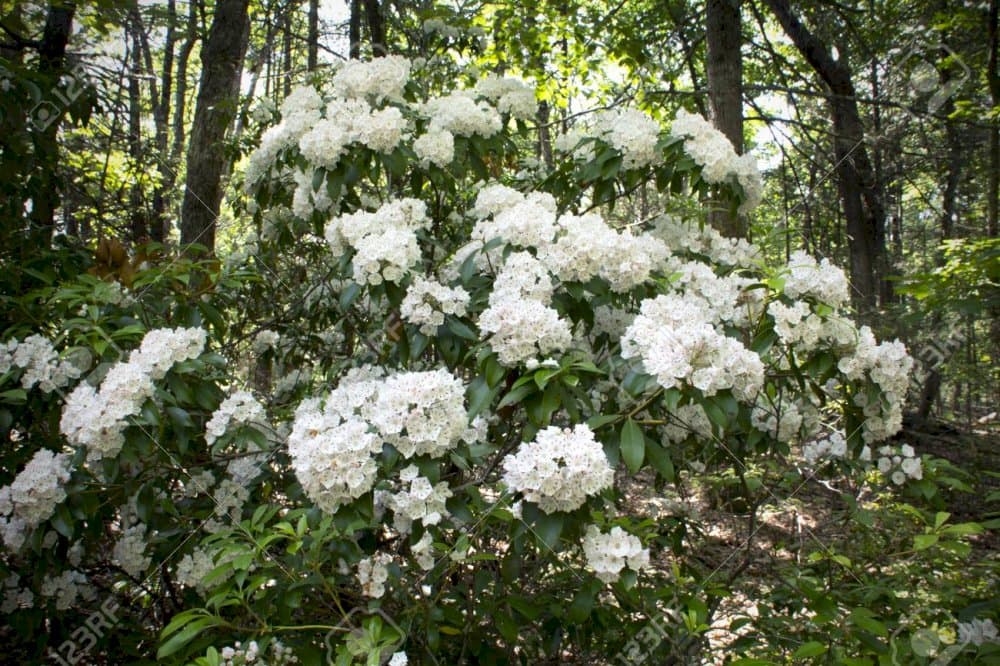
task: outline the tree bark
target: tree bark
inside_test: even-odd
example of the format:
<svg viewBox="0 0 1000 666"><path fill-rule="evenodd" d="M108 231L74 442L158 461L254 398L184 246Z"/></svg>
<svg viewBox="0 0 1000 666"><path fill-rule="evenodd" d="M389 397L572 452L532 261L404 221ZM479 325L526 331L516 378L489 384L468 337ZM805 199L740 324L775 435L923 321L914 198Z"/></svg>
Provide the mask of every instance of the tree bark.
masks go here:
<svg viewBox="0 0 1000 666"><path fill-rule="evenodd" d="M710 114L713 123L730 141L738 154L743 153L742 72L741 48L742 44L740 0L707 0L706 11L706 69ZM715 210L710 215L710 223L726 236L735 237L746 237L744 220L726 210Z"/></svg>
<svg viewBox="0 0 1000 666"><path fill-rule="evenodd" d="M309 0L308 26L307 47L307 69L311 72L316 70L318 66L319 26L319 0Z"/></svg>
<svg viewBox="0 0 1000 666"><path fill-rule="evenodd" d="M987 232L990 237L998 237L998 203L1000 203L1000 120L994 119L989 129L989 175L987 199L988 209ZM987 78L993 106L1000 107L1000 71L998 71L998 59L1000 59L1000 30L998 30L998 17L1000 17L1000 0L991 0L988 17L989 51Z"/></svg>
<svg viewBox="0 0 1000 666"><path fill-rule="evenodd" d="M157 161L159 176L159 181L154 188L152 207L151 234L152 240L163 243L166 238L168 221L166 211L166 200L168 172L172 167L163 163L168 159L169 121L170 102L173 83L174 51L176 36L176 0L168 0L167 6L168 22L164 46L159 95L153 101L153 112L156 136ZM150 76L153 76L151 53L146 39L145 52Z"/></svg>
<svg viewBox="0 0 1000 666"><path fill-rule="evenodd" d="M368 27L372 50L374 57L381 57L387 54L387 49L384 24L384 19L380 5L378 0L362 0L364 5L366 22Z"/></svg>
<svg viewBox="0 0 1000 666"><path fill-rule="evenodd" d="M840 60L835 60L828 49L792 12L788 0L764 0L796 47L830 91L830 102L834 133L835 158L837 163L838 187L846 223L854 303L863 318L870 317L875 307L879 281L878 269L880 258L879 240L885 238L878 229L884 222L884 208L879 184L876 179L865 142L865 133L858 108L856 93L849 68Z"/></svg>
<svg viewBox="0 0 1000 666"><path fill-rule="evenodd" d="M360 4L361 0L350 0L348 31L349 37L349 59L356 59L360 58L361 35L361 11Z"/></svg>
<svg viewBox="0 0 1000 666"><path fill-rule="evenodd" d="M131 38L131 50L129 54L130 67L128 85L129 110L128 147L132 173L132 180L129 193L129 212L131 240L135 243L145 242L149 235L146 216L143 204L142 187L143 177L141 134L141 97L140 78L142 73L140 40L138 34L140 30L137 7L133 7L130 13L126 35Z"/></svg>
<svg viewBox="0 0 1000 666"><path fill-rule="evenodd" d="M56 173L58 169L58 146L57 137L60 124L66 110L63 105L50 103L44 107L45 113L55 113L54 117L34 118L38 130L35 145L36 168L35 175L38 186L32 199L31 220L42 241L46 241L51 235L60 198L60 187ZM49 4L41 42L38 49L39 58L38 73L55 87L64 71L65 55L75 11L75 2L53 2ZM41 113L43 107L36 107L36 112ZM47 124L38 128L39 121Z"/></svg>
<svg viewBox="0 0 1000 666"><path fill-rule="evenodd" d="M223 143L227 132L236 114L242 63L246 51L249 31L248 8L249 0L218 0L209 35L202 51L203 67L188 150L186 185L181 214L181 244L188 249L195 243L200 243L213 253L215 240L215 227L223 192L221 180L227 158Z"/></svg>

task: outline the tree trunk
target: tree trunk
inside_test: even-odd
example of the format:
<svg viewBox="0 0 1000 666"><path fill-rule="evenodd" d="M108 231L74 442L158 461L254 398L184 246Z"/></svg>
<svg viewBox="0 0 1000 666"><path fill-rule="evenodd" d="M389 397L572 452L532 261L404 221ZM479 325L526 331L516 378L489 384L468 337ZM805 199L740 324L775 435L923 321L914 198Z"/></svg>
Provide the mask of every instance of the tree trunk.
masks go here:
<svg viewBox="0 0 1000 666"><path fill-rule="evenodd" d="M285 10L283 17L283 63L282 67L284 72L283 80L284 84L284 97L289 97L292 87L292 69L293 65L292 52L292 12L290 7Z"/></svg>
<svg viewBox="0 0 1000 666"><path fill-rule="evenodd" d="M365 10L366 23L368 27L373 56L380 57L387 54L387 49L384 24L384 19L380 5L378 0L362 0Z"/></svg>
<svg viewBox="0 0 1000 666"><path fill-rule="evenodd" d="M164 46L160 91L159 97L153 100L153 112L156 131L156 143L159 180L154 189L152 207L151 236L152 240L163 243L166 238L168 221L166 211L166 200L168 173L173 167L163 163L167 160L169 135L168 121L173 79L176 12L176 0L168 0L167 6L168 22ZM150 50L146 43L145 50L149 75L153 77L152 60Z"/></svg>
<svg viewBox="0 0 1000 666"><path fill-rule="evenodd" d="M58 147L57 136L61 120L66 111L64 104L50 103L34 108L37 134L35 142L35 177L38 185L32 198L32 207L30 218L39 236L39 241L47 243L51 235L60 198L60 187L56 174L58 167ZM44 80L56 86L64 70L65 55L75 10L75 2L53 2L49 4L41 42L38 48L39 57L38 72Z"/></svg>
<svg viewBox="0 0 1000 666"><path fill-rule="evenodd" d="M143 204L142 188L143 178L141 135L141 97L140 78L142 74L140 41L138 35L140 29L137 9L133 8L128 23L129 28L126 32L127 37L131 37L131 51L129 55L130 68L128 86L129 110L128 145L132 174L132 180L129 193L129 215L131 240L135 243L141 243L148 240L148 232L147 221Z"/></svg>
<svg viewBox="0 0 1000 666"><path fill-rule="evenodd" d="M319 26L319 0L309 0L308 29L307 45L308 49L307 58L307 69L311 72L316 70L318 66Z"/></svg>
<svg viewBox="0 0 1000 666"><path fill-rule="evenodd" d="M349 35L349 59L357 59L360 57L361 35L361 13L360 4L361 0L350 0L349 19L348 31Z"/></svg>
<svg viewBox="0 0 1000 666"><path fill-rule="evenodd" d="M825 44L809 31L791 11L788 0L764 0L799 51L832 93L830 100L839 191L846 223L853 293L855 305L863 318L870 318L875 307L879 281L877 273L880 260L879 241L885 237L878 229L884 222L884 208L880 189L864 142L865 134L857 104L856 94L850 71L843 62L834 59Z"/></svg>
<svg viewBox="0 0 1000 666"><path fill-rule="evenodd" d="M998 203L1000 203L1000 119L994 118L989 129L989 177L987 198L988 212L987 229L989 237L997 237L1000 233L998 229ZM988 19L989 49L988 72L987 77L993 108L1000 106L1000 72L998 72L998 59L1000 59L1000 30L998 30L998 16L1000 16L1000 0L991 0Z"/></svg>
<svg viewBox="0 0 1000 666"><path fill-rule="evenodd" d="M223 192L221 179L227 158L223 143L227 132L236 114L242 64L247 46L249 29L248 12L249 0L218 0L209 35L202 51L203 67L188 150L186 184L181 215L181 244L189 249L192 243L199 243L214 252L215 227Z"/></svg>
<svg viewBox="0 0 1000 666"><path fill-rule="evenodd" d="M172 123L172 138L168 165L166 171L164 189L171 192L177 180L177 171L181 162L181 157L185 143L185 124L187 89L187 74L189 58L199 38L196 9L196 3L192 2L189 5L185 40L181 47L177 57L176 74L176 87L174 95L174 105Z"/></svg>
<svg viewBox="0 0 1000 666"><path fill-rule="evenodd" d="M707 0L706 39L706 69L710 114L714 126L729 138L737 153L743 153L743 143L741 28L740 0ZM725 209L710 213L710 223L726 236L735 237L746 237L745 222Z"/></svg>

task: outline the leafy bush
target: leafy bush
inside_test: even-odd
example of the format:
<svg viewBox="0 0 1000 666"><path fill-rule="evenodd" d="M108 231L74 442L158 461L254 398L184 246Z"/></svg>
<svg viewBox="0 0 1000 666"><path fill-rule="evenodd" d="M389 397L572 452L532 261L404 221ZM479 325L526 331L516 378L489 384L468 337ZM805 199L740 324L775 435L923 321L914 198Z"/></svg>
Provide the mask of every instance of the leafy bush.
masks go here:
<svg viewBox="0 0 1000 666"><path fill-rule="evenodd" d="M162 258L136 270L127 291L87 274L55 282L32 296L48 337L29 341L27 326L8 330L0 355L2 424L9 441L0 490L7 620L25 655L77 655L102 650L135 663L243 663L260 657L274 663L382 661L428 663L662 662L701 651L727 585L692 557L692 541L708 527L692 515L652 521L626 495L637 485L662 489L722 474L752 517L768 491L755 469L763 464L802 483L817 475L860 488L891 485L937 492L913 449L886 441L899 430L910 361L901 343L881 343L847 316L847 281L840 269L800 253L776 270L760 265L753 247L664 212L642 220L614 218L615 206L643 188L655 188L675 211L709 195L745 212L759 200L760 175L699 116L683 115L668 133L636 111L607 111L583 122L558 142L559 158L551 169L533 159L527 124L534 111L534 92L513 81L487 77L468 90L438 93L423 89L404 59L345 64L323 86L295 90L245 166L246 213L255 233L222 264ZM811 625L786 642L744 640L747 652L797 660L832 653L859 663L888 652L916 601L886 605L865 586L833 589L837 567L870 575L822 548L769 600L774 615L809 612ZM947 515L919 533L913 550L959 552L979 526L946 525ZM944 603L950 608L970 593L962 583Z"/></svg>

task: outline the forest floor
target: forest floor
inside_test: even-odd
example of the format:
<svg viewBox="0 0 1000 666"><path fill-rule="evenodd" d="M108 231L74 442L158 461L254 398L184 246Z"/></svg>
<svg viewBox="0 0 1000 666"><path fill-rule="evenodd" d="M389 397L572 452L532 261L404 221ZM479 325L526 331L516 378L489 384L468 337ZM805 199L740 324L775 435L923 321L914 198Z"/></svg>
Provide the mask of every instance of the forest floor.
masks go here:
<svg viewBox="0 0 1000 666"><path fill-rule="evenodd" d="M733 642L752 629L760 614L771 612L757 601L782 595L798 597L789 576L817 558L835 555L847 557L852 563L845 573L861 584L865 575L895 564L894 553L910 551L912 532L899 538L899 524L877 522L866 528L851 517L849 496L856 498L858 507L883 508L897 495L895 489L877 491L845 487L841 479L804 476L786 474L776 467L746 470L747 479L760 484L755 494L758 505L757 520L752 520L746 506L741 506L736 491L738 481L733 473L707 477L708 481L691 482L688 471L679 471L681 494L654 486L652 474L644 471L627 484L625 502L633 515L646 516L660 523L686 515L709 527L704 533L685 535L685 562L702 570L710 582L729 588L733 593L720 599L707 636L710 648L698 657L678 663L705 664L722 663ZM987 515L998 510L997 504L987 505L987 495L1000 489L1000 431L983 429L966 433L940 424L920 430L905 429L893 442L911 444L917 452L943 459L969 474L962 478L974 492L946 491L944 509L950 513L949 524L987 520ZM969 538L972 548L967 564L1000 559L1000 534L995 530ZM666 574L679 562L665 549L655 563ZM748 620L740 629L731 630L731 623L741 617Z"/></svg>

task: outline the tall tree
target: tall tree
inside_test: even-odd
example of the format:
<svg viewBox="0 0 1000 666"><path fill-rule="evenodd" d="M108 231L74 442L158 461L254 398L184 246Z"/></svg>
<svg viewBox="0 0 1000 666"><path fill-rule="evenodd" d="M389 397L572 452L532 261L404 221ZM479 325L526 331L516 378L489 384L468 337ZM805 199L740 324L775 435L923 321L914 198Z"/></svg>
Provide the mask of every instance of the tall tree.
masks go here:
<svg viewBox="0 0 1000 666"><path fill-rule="evenodd" d="M881 193L865 142L865 133L858 107L857 96L850 68L846 62L833 56L827 45L804 25L791 9L788 0L764 0L798 50L828 89L833 129L838 187L843 209L848 237L851 275L855 305L864 317L874 310L879 290L880 239L885 239L879 230L885 216Z"/></svg>
<svg viewBox="0 0 1000 666"><path fill-rule="evenodd" d="M998 204L1000 204L1000 118L993 116L989 129L989 178L987 195L988 215L988 236L993 237L1000 235L1000 225L998 225ZM988 24L989 48L987 74L987 80L994 112L1000 107L1000 64L1000 29L1000 0L991 0L987 18Z"/></svg>
<svg viewBox="0 0 1000 666"><path fill-rule="evenodd" d="M249 35L248 0L218 0L209 34L202 51L203 68L189 143L186 186L181 210L181 243L186 247L199 242L213 252L215 241L215 226L223 193L222 178L227 158L223 145L226 133L236 115L240 77Z"/></svg>
<svg viewBox="0 0 1000 666"><path fill-rule="evenodd" d="M308 15L307 56L307 67L310 72L315 71L318 66L319 28L319 0L309 0Z"/></svg>
<svg viewBox="0 0 1000 666"><path fill-rule="evenodd" d="M729 138L738 154L743 152L743 124L742 101L743 96L741 48L742 44L740 0L706 0L706 69L710 113L713 124ZM727 211L712 211L710 222L724 234L733 237L742 237L746 235L745 225L740 217Z"/></svg>
<svg viewBox="0 0 1000 666"><path fill-rule="evenodd" d="M60 198L60 187L56 177L58 162L58 133L61 120L66 110L63 106L50 103L36 108L37 113L45 113L46 117L33 118L40 129L35 144L36 169L35 176L39 185L36 196L32 199L31 221L43 235L50 235L54 224L55 214ZM42 37L37 49L39 54L38 71L42 78L55 87L65 70L65 57L75 11L75 3L53 0L49 5ZM56 116L48 117L52 112Z"/></svg>

